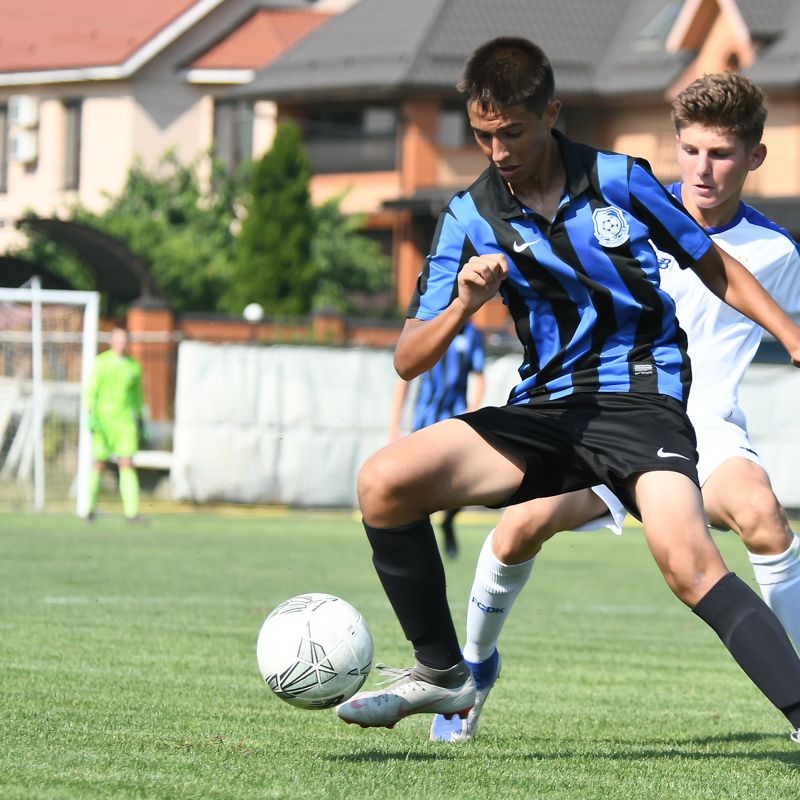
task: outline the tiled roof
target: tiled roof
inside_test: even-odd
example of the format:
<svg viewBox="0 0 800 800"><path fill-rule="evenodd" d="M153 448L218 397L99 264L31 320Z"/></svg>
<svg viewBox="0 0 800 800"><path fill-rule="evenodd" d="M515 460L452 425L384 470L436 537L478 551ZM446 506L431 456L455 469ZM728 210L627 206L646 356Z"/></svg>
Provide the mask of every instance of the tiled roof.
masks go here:
<svg viewBox="0 0 800 800"><path fill-rule="evenodd" d="M193 69L225 69L260 68L271 62L299 40L328 20L330 15L309 11L295 10L260 9L236 29L200 56L194 59L189 66Z"/></svg>
<svg viewBox="0 0 800 800"><path fill-rule="evenodd" d="M737 0L736 4L749 31L755 36L773 36L780 33L788 11L794 3L790 0Z"/></svg>
<svg viewBox="0 0 800 800"><path fill-rule="evenodd" d="M422 88L452 90L465 59L480 43L499 35L521 35L538 42L553 61L558 92L572 94L603 94L607 92L665 89L684 64L685 58L637 46L638 36L667 5L663 0L503 0L497 3L480 0L363 0L315 31L257 75L253 83L235 90L233 94L296 99L352 94L382 94Z"/></svg>
<svg viewBox="0 0 800 800"><path fill-rule="evenodd" d="M800 85L800 0L790 0L782 5L785 6L783 15L772 32L774 39L763 47L755 63L746 73L750 77L768 92L774 88L784 89L788 88L795 89Z"/></svg>
<svg viewBox="0 0 800 800"><path fill-rule="evenodd" d="M148 41L193 6L196 0L134 0L130 2L110 2L106 0L6 0L3 4L3 20L0 29L0 72L24 72L121 64Z"/></svg>

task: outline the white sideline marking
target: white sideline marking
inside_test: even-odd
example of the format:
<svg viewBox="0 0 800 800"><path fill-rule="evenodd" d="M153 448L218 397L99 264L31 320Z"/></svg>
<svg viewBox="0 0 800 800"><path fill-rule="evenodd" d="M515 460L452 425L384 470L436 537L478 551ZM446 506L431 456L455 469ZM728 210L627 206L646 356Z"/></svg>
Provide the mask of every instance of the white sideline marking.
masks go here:
<svg viewBox="0 0 800 800"><path fill-rule="evenodd" d="M62 605L81 605L96 604L119 605L176 605L180 606L197 605L202 605L250 607L258 607L262 604L257 601L248 602L239 600L225 599L214 597L151 597L129 596L45 596L40 599L43 604Z"/></svg>
<svg viewBox="0 0 800 800"><path fill-rule="evenodd" d="M611 604L559 604L554 607L555 611L566 613L585 613L589 612L608 615L622 616L629 615L633 616L654 615L685 615L687 609L681 605L673 606L660 606L640 604L615 605Z"/></svg>

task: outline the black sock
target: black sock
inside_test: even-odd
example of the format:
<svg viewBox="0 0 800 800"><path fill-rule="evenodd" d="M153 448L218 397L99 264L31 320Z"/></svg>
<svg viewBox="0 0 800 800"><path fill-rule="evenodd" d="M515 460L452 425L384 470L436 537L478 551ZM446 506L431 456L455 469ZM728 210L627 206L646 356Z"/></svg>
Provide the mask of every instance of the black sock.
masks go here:
<svg viewBox="0 0 800 800"><path fill-rule="evenodd" d="M444 512L444 518L442 523L442 527L446 530L448 530L453 534L453 525L456 515L462 510L459 506L458 508L449 509Z"/></svg>
<svg viewBox="0 0 800 800"><path fill-rule="evenodd" d="M739 665L761 691L787 718L794 728L800 728L800 661L778 619L761 598L733 573L729 573L714 585L693 608L693 612L712 627Z"/></svg>
<svg viewBox="0 0 800 800"><path fill-rule="evenodd" d="M406 637L413 645L416 658L420 663L435 669L447 669L461 661L461 654L446 595L445 573L430 520L426 518L415 523L393 528L376 528L363 523L373 550L373 564Z"/></svg>
<svg viewBox="0 0 800 800"><path fill-rule="evenodd" d="M462 508L449 509L445 512L442 524L442 529L444 536L444 548L447 555L452 558L456 556L458 548L453 524L455 517Z"/></svg>

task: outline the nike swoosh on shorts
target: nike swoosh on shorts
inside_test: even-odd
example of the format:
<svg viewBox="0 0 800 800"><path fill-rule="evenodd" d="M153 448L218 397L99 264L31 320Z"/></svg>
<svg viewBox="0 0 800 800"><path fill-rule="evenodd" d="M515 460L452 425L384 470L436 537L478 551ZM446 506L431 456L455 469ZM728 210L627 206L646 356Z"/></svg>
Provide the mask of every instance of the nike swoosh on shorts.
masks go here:
<svg viewBox="0 0 800 800"><path fill-rule="evenodd" d="M687 460L692 460L687 457L681 454L665 451L661 446L657 452L657 456L661 458L675 458L673 457L681 458Z"/></svg>

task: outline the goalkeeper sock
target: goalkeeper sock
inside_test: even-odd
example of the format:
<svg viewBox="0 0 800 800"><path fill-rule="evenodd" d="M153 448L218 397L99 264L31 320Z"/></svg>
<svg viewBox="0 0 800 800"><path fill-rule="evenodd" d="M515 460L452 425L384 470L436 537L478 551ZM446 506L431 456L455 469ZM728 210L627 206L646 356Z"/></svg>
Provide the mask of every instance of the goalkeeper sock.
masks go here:
<svg viewBox="0 0 800 800"><path fill-rule="evenodd" d="M124 514L126 518L130 519L139 515L139 484L137 474L135 468L119 468L119 489L122 500Z"/></svg>
<svg viewBox="0 0 800 800"><path fill-rule="evenodd" d="M92 469L89 479L88 488L88 503L87 514L91 515L96 511L97 499L102 479L102 471L99 469Z"/></svg>
<svg viewBox="0 0 800 800"><path fill-rule="evenodd" d="M422 665L439 670L446 670L461 662L462 657L447 599L444 569L433 529L429 519L425 517L417 522L392 528L376 528L363 523L373 551L373 562L379 578L406 637L413 645L417 661Z"/></svg>

